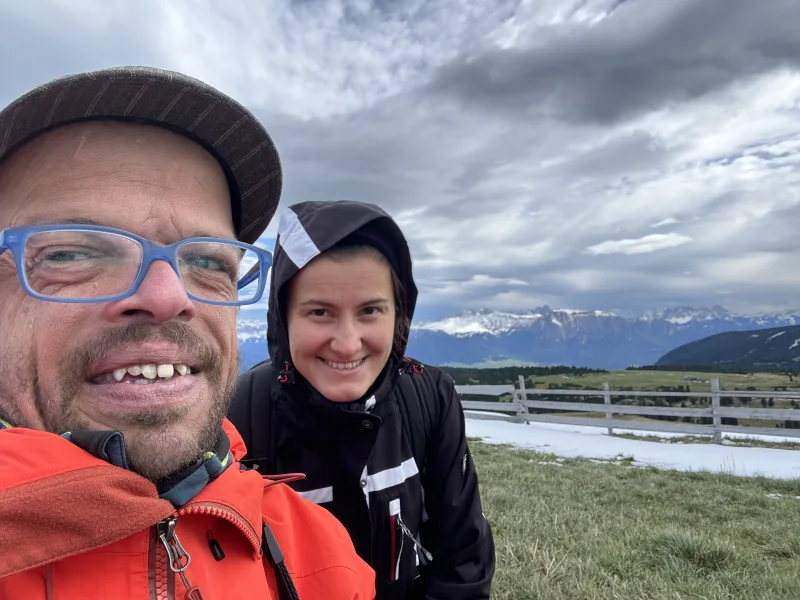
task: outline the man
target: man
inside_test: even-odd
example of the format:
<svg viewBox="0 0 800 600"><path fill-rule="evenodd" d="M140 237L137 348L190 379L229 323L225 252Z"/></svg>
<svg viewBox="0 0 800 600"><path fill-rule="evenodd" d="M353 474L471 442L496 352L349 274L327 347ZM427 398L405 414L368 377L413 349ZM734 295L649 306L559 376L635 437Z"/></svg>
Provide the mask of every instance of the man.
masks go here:
<svg viewBox="0 0 800 600"><path fill-rule="evenodd" d="M237 463L246 450L238 434L225 418L238 374L236 307L259 300L272 257L253 245L273 216L280 197L281 170L277 152L267 132L247 110L217 90L180 74L145 68L120 68L72 76L44 84L0 111L0 363L5 367L0 389L0 599L184 598L214 600L248 598L374 598L374 573L356 555L345 529L326 512L299 497L278 479L265 479Z"/></svg>

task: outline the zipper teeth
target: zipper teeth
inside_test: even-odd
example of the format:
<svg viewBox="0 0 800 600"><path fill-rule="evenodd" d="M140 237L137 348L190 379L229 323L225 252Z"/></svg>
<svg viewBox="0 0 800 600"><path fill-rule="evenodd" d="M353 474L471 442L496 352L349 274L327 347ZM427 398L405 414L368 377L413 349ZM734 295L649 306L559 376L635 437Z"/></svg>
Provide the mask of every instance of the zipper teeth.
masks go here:
<svg viewBox="0 0 800 600"><path fill-rule="evenodd" d="M257 555L261 558L261 545L258 539L243 520L228 510L222 508L210 506L191 506L182 508L177 511L176 516L182 516L192 514L204 514L221 518L237 526L246 536L252 545Z"/></svg>
<svg viewBox="0 0 800 600"><path fill-rule="evenodd" d="M396 563L394 566L395 572L395 579L396 581L400 579L399 574L400 576L400 567L402 559L404 548L404 542L405 536L401 534L400 539L400 548L397 554L396 559Z"/></svg>
<svg viewBox="0 0 800 600"><path fill-rule="evenodd" d="M395 515L390 515L390 522L391 526L390 535L390 542L391 546L390 557L391 581L395 581L395 574L396 570L395 568L397 551L396 547L397 525Z"/></svg>
<svg viewBox="0 0 800 600"><path fill-rule="evenodd" d="M153 580L153 598L156 600L167 600L169 594L168 591L170 574L174 575L169 566L169 556L160 537L158 525L156 526L155 551L155 561L152 574Z"/></svg>

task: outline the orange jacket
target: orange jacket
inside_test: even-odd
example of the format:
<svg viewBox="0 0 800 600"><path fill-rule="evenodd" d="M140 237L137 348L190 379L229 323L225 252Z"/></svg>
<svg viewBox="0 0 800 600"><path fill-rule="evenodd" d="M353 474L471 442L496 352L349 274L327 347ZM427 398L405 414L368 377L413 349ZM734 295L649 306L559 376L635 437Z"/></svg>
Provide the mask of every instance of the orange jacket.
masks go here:
<svg viewBox="0 0 800 600"><path fill-rule="evenodd" d="M196 598L207 600L275 600L279 598L274 568L262 554L262 518L275 535L301 600L328 599L369 600L375 598L374 573L356 554L345 529L326 510L302 499L287 486L266 480L254 471L242 471L234 463L177 512L170 502L159 498L154 483L97 458L60 436L22 428L0 429L0 600L106 600ZM190 558L183 576L170 571L165 546L159 541L157 523L175 516L175 534ZM231 452L237 460L246 451L240 437L227 420L224 427L231 441ZM225 554L219 561L212 552L212 546ZM200 590L187 597L187 584Z"/></svg>

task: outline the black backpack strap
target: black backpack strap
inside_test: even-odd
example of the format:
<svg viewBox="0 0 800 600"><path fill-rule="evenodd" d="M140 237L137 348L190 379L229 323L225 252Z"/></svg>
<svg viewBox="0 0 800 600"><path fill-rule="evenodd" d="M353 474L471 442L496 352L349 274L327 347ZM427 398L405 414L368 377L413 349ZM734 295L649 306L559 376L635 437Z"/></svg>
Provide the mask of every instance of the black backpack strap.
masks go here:
<svg viewBox="0 0 800 600"><path fill-rule="evenodd" d="M432 433L433 423L438 422L439 397L431 375L423 365L415 361L405 359L403 371L398 380L398 404L404 432L411 445L414 458L421 476L425 475L426 463L427 441Z"/></svg>
<svg viewBox="0 0 800 600"><path fill-rule="evenodd" d="M299 600L298 594L288 570L285 564L283 554L271 529L264 520L262 522L263 526L262 535L262 550L265 557L274 568L279 595L279 600Z"/></svg>
<svg viewBox="0 0 800 600"><path fill-rule="evenodd" d="M424 459L426 448L427 433L426 420L422 415L421 404L410 375L402 374L399 379L397 388L398 404L403 430L406 438L409 442L418 469L421 474L425 468Z"/></svg>
<svg viewBox="0 0 800 600"><path fill-rule="evenodd" d="M241 463L262 473L274 474L276 467L276 456L274 422L274 404L271 389L277 376L271 362L265 361L255 366L245 373L237 389L230 415L231 420L242 436L247 448L247 454Z"/></svg>

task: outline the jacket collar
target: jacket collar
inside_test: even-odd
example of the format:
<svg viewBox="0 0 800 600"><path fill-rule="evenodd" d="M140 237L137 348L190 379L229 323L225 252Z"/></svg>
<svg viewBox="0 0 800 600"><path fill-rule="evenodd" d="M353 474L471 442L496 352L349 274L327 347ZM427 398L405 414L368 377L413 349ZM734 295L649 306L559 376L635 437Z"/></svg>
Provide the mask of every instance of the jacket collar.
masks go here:
<svg viewBox="0 0 800 600"><path fill-rule="evenodd" d="M4 427L0 434L0 536L0 547L13 547L16 551L0 562L0 578L107 545L146 530L167 517L193 512L219 513L220 509L236 517L238 527L258 552L260 545L264 479L255 471L242 471L233 464L244 454L244 444L233 426L226 419L223 428L230 445L228 465L217 474L209 456L191 473L200 480L208 476L209 481L177 511L175 502L181 503L190 492L190 487L174 486L162 493L151 481L112 463L122 458L116 437L92 438L101 457L62 436L23 428ZM68 536L63 532L77 532Z"/></svg>
<svg viewBox="0 0 800 600"><path fill-rule="evenodd" d="M208 451L197 461L182 468L157 484L157 490L160 498L170 501L175 508L179 508L197 495L209 483L218 477L235 461L230 449L231 444L224 427L220 432L214 451ZM119 468L129 470L124 438L121 432L112 430L106 431L96 431L84 430L64 433L61 437L71 442L91 455ZM13 428L10 424L0 418L0 430Z"/></svg>

